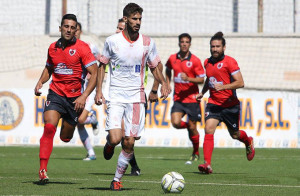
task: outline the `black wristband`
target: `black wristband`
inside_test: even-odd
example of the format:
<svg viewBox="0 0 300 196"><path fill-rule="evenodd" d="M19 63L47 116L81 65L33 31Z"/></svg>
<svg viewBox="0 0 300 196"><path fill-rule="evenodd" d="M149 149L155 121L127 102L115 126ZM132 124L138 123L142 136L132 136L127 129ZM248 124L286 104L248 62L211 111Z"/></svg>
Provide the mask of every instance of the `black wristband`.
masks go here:
<svg viewBox="0 0 300 196"><path fill-rule="evenodd" d="M157 91L152 90L151 92L154 94L157 94Z"/></svg>

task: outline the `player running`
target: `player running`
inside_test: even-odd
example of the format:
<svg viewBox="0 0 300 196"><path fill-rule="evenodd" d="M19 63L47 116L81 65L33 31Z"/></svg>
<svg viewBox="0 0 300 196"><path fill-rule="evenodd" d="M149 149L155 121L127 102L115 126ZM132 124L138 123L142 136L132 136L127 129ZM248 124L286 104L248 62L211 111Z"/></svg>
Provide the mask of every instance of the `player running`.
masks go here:
<svg viewBox="0 0 300 196"><path fill-rule="evenodd" d="M40 162L39 178L41 184L48 182L47 169L48 162L53 148L53 140L59 120L62 118L62 123L60 135L61 141L68 142L72 139L75 128L78 122L78 118L84 108L86 100L89 95L95 87L97 75L97 62L88 45L83 41L76 39L75 34L77 27L77 17L73 14L67 14L62 17L60 29L61 34L61 38L57 41L51 44L48 50L48 56L46 65L38 82L34 90L36 96L40 96L41 94L40 90L45 82L47 82L52 75L52 80L45 104L44 113L44 121L45 125L43 134L40 140L40 154L39 152ZM84 92L82 84L87 70L91 74L88 86Z"/></svg>
<svg viewBox="0 0 300 196"><path fill-rule="evenodd" d="M146 63L148 64L154 77L162 84L161 89L161 95L163 99L167 98L169 91L166 81L161 71L158 66L160 59L157 53L155 43L151 38L139 33L141 22L143 9L138 5L134 3L128 3L123 10L123 18L126 24L125 30L120 33L112 35L106 39L99 66L98 71L97 87L95 101L96 104L102 104L105 100L102 91L102 85L105 71L105 67L110 61L109 74L106 81L109 85L107 101L107 108L106 129L109 133L107 139L103 152L105 159L109 160L113 156L115 146L122 142L122 150L119 156L115 175L109 189L118 191L122 190L121 179L126 171L129 162L132 157L134 150L134 141L140 139L141 133L144 129L145 119L145 103L144 80ZM121 127L122 119L124 119L125 137L123 141L123 133Z"/></svg>
<svg viewBox="0 0 300 196"><path fill-rule="evenodd" d="M250 162L254 158L255 152L254 145L252 137L248 137L245 131L239 129L239 125L240 103L236 94L236 89L244 87L244 81L239 67L235 59L224 54L226 47L226 43L222 32L218 32L210 39L210 51L212 56L205 60L204 64L206 71L206 75L207 77L201 93L197 95L197 99L200 101L204 94L209 90L210 94L206 108L205 115L205 134L203 148L204 160L204 164L200 164L198 167L199 171L203 173L209 174L213 172L211 165L211 159L214 146L214 135L216 128L220 122L224 122L232 138L244 143L246 147L246 152L247 158Z"/></svg>
<svg viewBox="0 0 300 196"><path fill-rule="evenodd" d="M184 33L179 36L179 43L180 51L177 53L170 56L166 64L166 81L170 87L171 78L173 69L174 75L174 95L173 97L174 103L171 110L171 122L173 126L177 129L183 129L187 128L188 132L189 138L193 145L193 150L192 154L190 158L185 164L191 164L199 159L199 141L200 135L197 129L197 121L201 122L201 110L199 102L196 100L196 96L199 92L198 85L204 82L205 72L202 66L200 59L191 53L189 49L190 49L192 37L188 33ZM188 122L181 121L184 115L187 115Z"/></svg>

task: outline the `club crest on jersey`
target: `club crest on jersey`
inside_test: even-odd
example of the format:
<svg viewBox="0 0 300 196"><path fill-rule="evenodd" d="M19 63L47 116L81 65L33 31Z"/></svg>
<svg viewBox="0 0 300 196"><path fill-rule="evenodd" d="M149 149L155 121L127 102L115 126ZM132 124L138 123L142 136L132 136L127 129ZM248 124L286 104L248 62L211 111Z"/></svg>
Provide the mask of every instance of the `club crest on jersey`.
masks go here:
<svg viewBox="0 0 300 196"><path fill-rule="evenodd" d="M76 50L70 49L69 52L70 56L73 56L76 52Z"/></svg>
<svg viewBox="0 0 300 196"><path fill-rule="evenodd" d="M224 63L218 63L217 68L220 69L222 68L223 64Z"/></svg>
<svg viewBox="0 0 300 196"><path fill-rule="evenodd" d="M186 66L190 68L192 66L192 62L191 61L187 61L189 62L186 62Z"/></svg>
<svg viewBox="0 0 300 196"><path fill-rule="evenodd" d="M49 106L50 105L50 101L47 100L46 102L46 106Z"/></svg>

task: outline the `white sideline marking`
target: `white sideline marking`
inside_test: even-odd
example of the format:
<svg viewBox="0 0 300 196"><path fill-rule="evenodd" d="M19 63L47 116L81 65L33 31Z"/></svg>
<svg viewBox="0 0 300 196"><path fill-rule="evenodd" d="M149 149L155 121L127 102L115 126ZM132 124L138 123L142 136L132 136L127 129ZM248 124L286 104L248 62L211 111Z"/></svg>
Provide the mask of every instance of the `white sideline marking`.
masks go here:
<svg viewBox="0 0 300 196"><path fill-rule="evenodd" d="M211 185L228 186L239 186L256 187L270 187L287 188L300 188L300 184L299 186L283 185L268 185L252 184L232 184L216 183L187 183L185 184L202 185ZM125 182L143 183L148 183L159 184L162 182L154 181L138 181L126 180L122 180ZM104 182L109 181L109 182L112 180L103 180L99 179L98 181L102 181Z"/></svg>
<svg viewBox="0 0 300 196"><path fill-rule="evenodd" d="M294 185L296 186L288 185L276 185L258 184L235 184L217 183L189 183L189 182L185 184L202 185L210 185L229 186L237 186L256 187L269 187L288 188L300 188L300 185ZM126 180L122 180L125 182L142 183L146 183L159 184L162 182L158 181L144 181ZM89 181L90 179L85 178L79 179L81 178L67 178L74 181ZM68 180L65 178L50 178L51 181L60 180L64 180L62 181ZM16 178L17 179L21 179L18 177L6 177L0 176L0 179L4 179L8 178L12 179ZM98 181L103 182L111 182L111 180L98 179ZM30 179L32 179L31 177Z"/></svg>

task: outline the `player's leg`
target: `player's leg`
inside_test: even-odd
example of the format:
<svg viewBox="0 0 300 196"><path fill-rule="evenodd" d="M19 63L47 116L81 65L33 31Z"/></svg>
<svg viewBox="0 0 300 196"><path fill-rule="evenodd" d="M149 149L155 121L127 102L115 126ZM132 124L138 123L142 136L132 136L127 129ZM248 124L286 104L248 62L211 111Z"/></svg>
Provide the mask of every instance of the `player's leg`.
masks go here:
<svg viewBox="0 0 300 196"><path fill-rule="evenodd" d="M43 134L40 140L40 150L39 154L40 160L40 167L39 174L40 182L42 183L46 183L49 179L47 175L47 167L50 156L52 152L53 146L53 140L56 130L57 125L61 116L60 117L60 113L54 110L49 110L44 112L44 124L45 122L44 130Z"/></svg>
<svg viewBox="0 0 300 196"><path fill-rule="evenodd" d="M87 156L82 160L88 161L92 160L96 160L96 158L94 150L92 145L88 134L83 124L78 124L77 126L79 135L82 142L84 146L87 151Z"/></svg>
<svg viewBox="0 0 300 196"><path fill-rule="evenodd" d="M78 119L78 122L81 124L91 124L93 128L93 134L96 135L99 133L98 122L98 121L97 117L96 112L92 107L94 104L94 99L93 99L95 96L95 89L89 96L87 99L84 111L82 113Z"/></svg>
<svg viewBox="0 0 300 196"><path fill-rule="evenodd" d="M134 151L134 146L135 140L140 138L141 133L144 129L145 119L144 109L145 110L143 103L128 103L126 105L124 121L125 129L125 137L122 144L122 150L119 156L115 176L111 184L111 189L114 190L121 190L121 187L117 187L114 185L119 184L119 183L124 174L133 155Z"/></svg>
<svg viewBox="0 0 300 196"><path fill-rule="evenodd" d="M199 171L207 174L212 173L211 162L212 154L214 147L214 135L216 128L221 121L221 116L220 116L222 109L222 108L213 104L207 104L206 107L205 116L206 114L205 121L205 133L203 145L204 164L200 164L198 167Z"/></svg>
<svg viewBox="0 0 300 196"><path fill-rule="evenodd" d="M76 124L72 123L66 119L63 119L62 121L62 125L60 135L60 139L64 142L68 143L73 137L73 135L75 130Z"/></svg>
<svg viewBox="0 0 300 196"><path fill-rule="evenodd" d="M114 149L116 145L117 145L121 142L123 135L123 133L121 127L122 120L124 113L124 112L126 105L121 103L112 103L107 101L106 106L107 104L107 115L106 120L105 129L108 130L107 141L104 147L103 153L104 157L106 160L110 160L112 157L114 153Z"/></svg>
<svg viewBox="0 0 300 196"><path fill-rule="evenodd" d="M183 121L182 122L182 117L185 115L184 108L182 105L182 103L178 102L174 102L174 103L171 109L171 122L173 127L177 129L183 129L188 127L188 123Z"/></svg>
<svg viewBox="0 0 300 196"><path fill-rule="evenodd" d="M200 135L197 129L197 121L201 122L201 113L200 104L198 103L182 103L183 107L184 105L185 112L188 116L189 121L188 122L188 126L187 131L188 129L189 138L193 145L193 152L191 158L190 156L190 160L185 163L187 164L191 164L193 160L194 161L198 161L199 157L199 143Z"/></svg>
<svg viewBox="0 0 300 196"><path fill-rule="evenodd" d="M232 138L235 139L239 140L239 141L244 143L246 148L246 155L248 160L250 161L254 158L255 154L254 144L253 142L253 138L248 136L245 131L241 130L239 130L239 122L240 106L238 105L232 107L224 109L222 112L222 115L225 123Z"/></svg>
<svg viewBox="0 0 300 196"><path fill-rule="evenodd" d="M141 171L137 163L134 152L133 155L129 163L130 163L131 169L131 175L134 176L139 176L141 173ZM147 95L145 93L145 101L144 105L145 109L145 118L146 118L148 107Z"/></svg>

